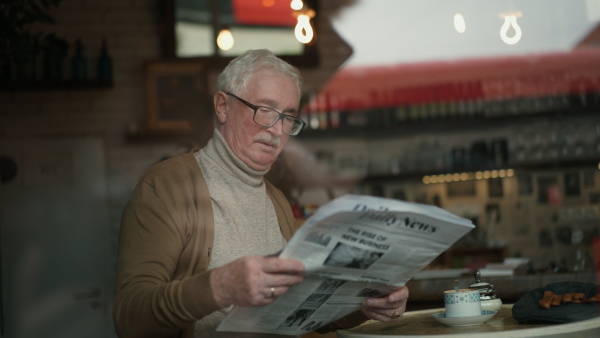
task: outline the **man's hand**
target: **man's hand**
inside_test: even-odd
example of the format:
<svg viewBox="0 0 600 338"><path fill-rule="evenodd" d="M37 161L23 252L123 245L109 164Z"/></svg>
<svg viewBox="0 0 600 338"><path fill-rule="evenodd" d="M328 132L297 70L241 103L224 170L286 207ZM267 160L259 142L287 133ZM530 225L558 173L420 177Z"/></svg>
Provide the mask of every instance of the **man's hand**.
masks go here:
<svg viewBox="0 0 600 338"><path fill-rule="evenodd" d="M362 311L368 318L384 322L390 322L398 320L403 314L405 312L407 300L409 295L408 287L404 286L387 295L386 297L378 298L369 298L362 302Z"/></svg>
<svg viewBox="0 0 600 338"><path fill-rule="evenodd" d="M216 302L223 307L227 307L231 305L254 306L259 306L271 303L279 296L288 291L291 286L301 283L303 279L304 264L299 261L274 257L250 256L245 256L213 270L210 277L210 282Z"/></svg>

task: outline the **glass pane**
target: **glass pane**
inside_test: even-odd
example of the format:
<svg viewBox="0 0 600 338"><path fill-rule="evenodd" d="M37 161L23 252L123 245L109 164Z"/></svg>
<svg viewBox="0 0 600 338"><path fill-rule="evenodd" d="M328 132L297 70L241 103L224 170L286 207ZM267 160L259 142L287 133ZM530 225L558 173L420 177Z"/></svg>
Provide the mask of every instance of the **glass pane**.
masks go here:
<svg viewBox="0 0 600 338"><path fill-rule="evenodd" d="M231 31L235 42L232 48L227 51L220 51L220 55L227 56L237 56L249 49L259 49L264 48L269 49L274 53L278 55L295 55L302 54L304 46L294 37L294 28L268 28L240 26L231 27Z"/></svg>
<svg viewBox="0 0 600 338"><path fill-rule="evenodd" d="M294 33L294 25L290 26L290 20L281 20L281 15L292 15L283 13L281 7L276 11L272 8L262 7L261 2L228 1L218 0L217 4L219 15L218 20L219 28L226 28L231 31L234 41L233 47L227 51L219 50L219 55L226 56L237 56L249 49L267 48L279 55L301 55L305 52L304 45L297 40ZM216 55L211 14L212 10L211 0L176 0L175 19L176 57L198 57ZM242 21L237 23L236 18Z"/></svg>
<svg viewBox="0 0 600 338"><path fill-rule="evenodd" d="M180 57L208 56L214 53L213 33L212 28L209 24L190 23L181 21L176 23L175 29L176 41L176 55Z"/></svg>

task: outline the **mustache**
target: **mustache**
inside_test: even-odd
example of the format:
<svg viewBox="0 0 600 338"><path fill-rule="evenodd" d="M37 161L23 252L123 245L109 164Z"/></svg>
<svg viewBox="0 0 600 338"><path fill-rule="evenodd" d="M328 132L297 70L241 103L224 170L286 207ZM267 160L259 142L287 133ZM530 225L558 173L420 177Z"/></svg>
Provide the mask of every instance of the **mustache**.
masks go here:
<svg viewBox="0 0 600 338"><path fill-rule="evenodd" d="M260 134L255 136L254 139L255 142L264 142L269 143L276 147L280 147L281 142L280 138L279 138L267 133L268 134Z"/></svg>

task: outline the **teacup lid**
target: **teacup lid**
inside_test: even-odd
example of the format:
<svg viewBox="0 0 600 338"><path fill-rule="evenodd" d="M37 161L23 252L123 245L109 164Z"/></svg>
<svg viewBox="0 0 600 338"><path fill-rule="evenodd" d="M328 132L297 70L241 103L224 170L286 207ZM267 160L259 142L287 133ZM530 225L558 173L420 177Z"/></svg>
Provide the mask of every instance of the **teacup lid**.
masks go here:
<svg viewBox="0 0 600 338"><path fill-rule="evenodd" d="M477 282L471 285L470 284L470 288L478 289L483 300L484 299L492 299L496 298L496 291L493 286L493 285L490 284L485 282L481 282L481 275L479 271L478 271L474 274L476 281Z"/></svg>

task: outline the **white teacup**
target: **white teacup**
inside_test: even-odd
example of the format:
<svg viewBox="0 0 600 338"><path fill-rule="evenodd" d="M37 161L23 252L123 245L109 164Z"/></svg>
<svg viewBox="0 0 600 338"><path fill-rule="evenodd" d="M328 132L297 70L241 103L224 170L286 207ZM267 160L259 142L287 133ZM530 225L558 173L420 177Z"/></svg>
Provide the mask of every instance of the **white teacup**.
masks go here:
<svg viewBox="0 0 600 338"><path fill-rule="evenodd" d="M444 291L445 318L456 317L481 316L481 303L479 290L475 289L459 289L458 292L454 290L450 290Z"/></svg>

